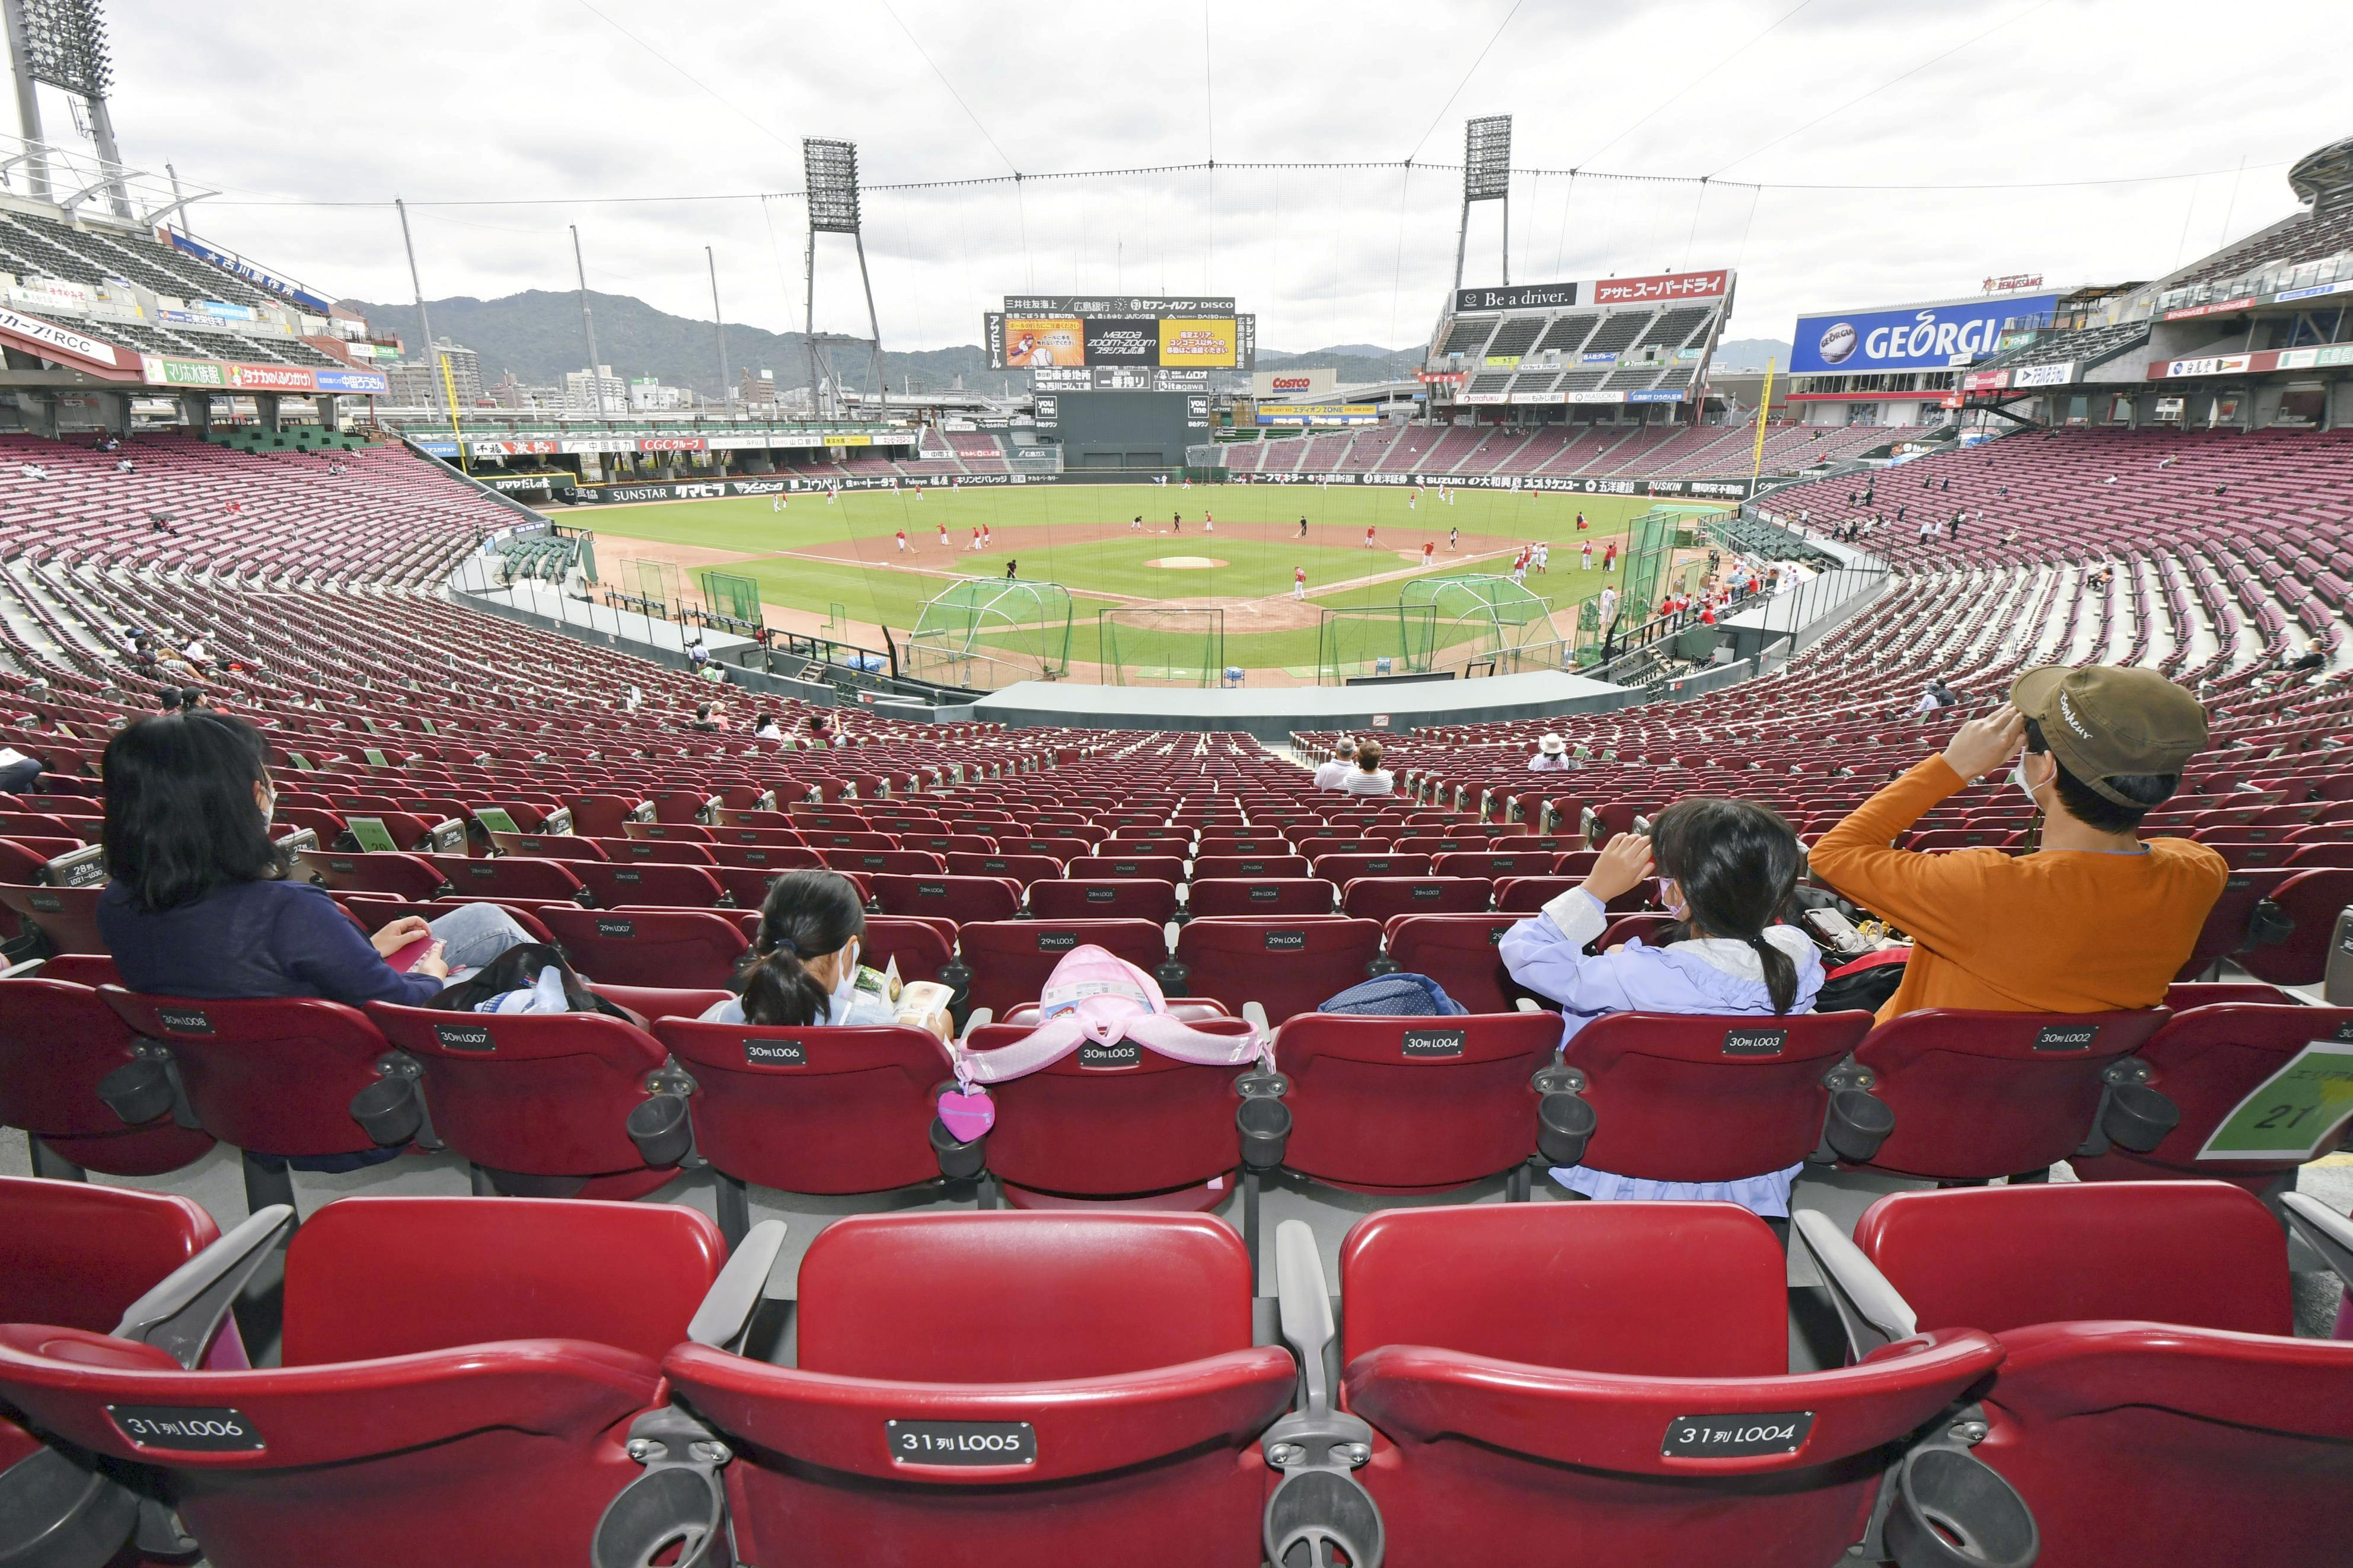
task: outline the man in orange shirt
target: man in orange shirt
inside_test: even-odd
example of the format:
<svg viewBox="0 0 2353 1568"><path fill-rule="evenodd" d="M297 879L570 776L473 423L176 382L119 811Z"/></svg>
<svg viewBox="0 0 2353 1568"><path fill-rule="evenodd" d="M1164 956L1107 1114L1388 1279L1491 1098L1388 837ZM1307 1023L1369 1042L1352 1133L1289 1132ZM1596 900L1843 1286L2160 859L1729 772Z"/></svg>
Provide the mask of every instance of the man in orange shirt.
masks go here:
<svg viewBox="0 0 2353 1568"><path fill-rule="evenodd" d="M1899 990L1878 1012L1882 1021L1926 1008L2072 1013L2147 1008L2160 1004L2225 883L2226 863L2211 847L2186 839L2137 837L2140 818L2177 791L2182 768L2207 742L2206 715L2194 696L2149 669L2089 666L2030 669L2012 684L2010 702L1961 727L1946 748L1894 780L1821 837L1810 855L1816 878L1914 936L1915 947ZM1984 847L1936 854L1900 851L1890 845L1937 803L2015 759L2010 776L2042 814L2039 848L2022 856Z"/></svg>

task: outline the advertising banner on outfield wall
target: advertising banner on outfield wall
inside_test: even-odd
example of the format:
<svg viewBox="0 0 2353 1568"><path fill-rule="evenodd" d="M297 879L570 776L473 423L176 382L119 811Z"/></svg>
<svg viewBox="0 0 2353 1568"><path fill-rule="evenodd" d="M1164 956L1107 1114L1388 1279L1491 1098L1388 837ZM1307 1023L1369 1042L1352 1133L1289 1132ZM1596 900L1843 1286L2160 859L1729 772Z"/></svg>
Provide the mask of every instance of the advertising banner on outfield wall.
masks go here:
<svg viewBox="0 0 2353 1568"><path fill-rule="evenodd" d="M1336 384L1336 370L1328 367L1258 371L1252 375L1251 395L1258 399L1316 398L1330 392Z"/></svg>
<svg viewBox="0 0 2353 1568"><path fill-rule="evenodd" d="M1565 478L1539 475L1456 474L1444 478L1448 488L1498 489L1541 493L1672 497L1735 500L1747 498L1751 482L1745 479L1635 479ZM1230 470L1226 482L1239 484L1304 486L1356 485L1413 487L1435 482L1434 477L1406 472L1349 470L1330 472L1257 473Z"/></svg>
<svg viewBox="0 0 2353 1568"><path fill-rule="evenodd" d="M2004 297L1949 304L1805 316L1797 321L1789 370L1794 374L1869 373L1955 367L1983 359L1998 350L2001 334L2036 318L2048 319L2057 301L2056 294Z"/></svg>
<svg viewBox="0 0 2353 1568"><path fill-rule="evenodd" d="M1152 366L1158 363L1158 321L1149 317L1085 318L1083 339L1083 363L1091 366L1114 365Z"/></svg>
<svg viewBox="0 0 2353 1568"><path fill-rule="evenodd" d="M1159 363L1166 366L1233 367L1239 363L1236 321L1231 317L1217 318L1170 318L1157 321Z"/></svg>
<svg viewBox="0 0 2353 1568"><path fill-rule="evenodd" d="M1325 404L1305 405L1260 404L1256 410L1256 423L1262 426L1285 426L1367 425L1379 423L1381 412L1377 405L1359 404Z"/></svg>
<svg viewBox="0 0 2353 1568"><path fill-rule="evenodd" d="M101 366L111 371L118 367L117 352L113 346L58 324L0 306L0 336L16 346L62 363Z"/></svg>
<svg viewBox="0 0 2353 1568"><path fill-rule="evenodd" d="M735 479L659 481L578 486L570 492L575 500L594 504L628 504L658 501L823 493L833 490L955 489L1059 482L1064 475L1005 473L915 479L891 476L861 475L808 479L797 475ZM433 450L435 443L418 442L426 450Z"/></svg>

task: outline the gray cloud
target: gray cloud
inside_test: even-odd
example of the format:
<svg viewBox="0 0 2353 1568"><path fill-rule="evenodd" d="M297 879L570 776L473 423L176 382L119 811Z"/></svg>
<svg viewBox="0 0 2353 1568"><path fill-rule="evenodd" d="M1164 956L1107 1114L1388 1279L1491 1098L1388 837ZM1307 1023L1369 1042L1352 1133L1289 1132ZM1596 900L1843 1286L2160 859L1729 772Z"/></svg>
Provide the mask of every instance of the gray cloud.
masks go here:
<svg viewBox="0 0 2353 1568"><path fill-rule="evenodd" d="M1466 114L1514 113L1517 166L1619 171L1799 184L2000 184L2219 169L2203 179L2045 190L1799 191L1519 177L1512 204L1510 273L1525 280L1725 264L1742 272L1735 336L1786 336L1799 310L1970 292L1986 273L2040 271L2056 282L2151 277L2293 209L2279 164L2348 130L2327 111L2353 25L2341 3L2287 0L2264 13L2273 36L2306 40L2295 50L2199 47L2215 14L2177 0L2000 0L1951 13L1857 0L1817 0L1744 50L1793 0L1688 0L1673 5L1525 5L1433 131L1431 120L1502 20L1509 0L1436 7L1369 0L1345 12L1212 3L1208 25L1215 98L1205 105L1202 12L1191 5L893 2L970 115L881 7L596 0L596 8L697 79L692 81L575 0L506 0L490 6L306 6L266 0L200 13L158 0L115 0L116 120L127 157L228 190L197 209L196 230L336 294L405 299L409 281L390 209L283 203L556 201L412 210L427 294L496 295L573 283L568 223L580 225L591 285L707 318L703 246L715 247L729 315L779 331L800 322L802 215L798 203L571 200L797 190L802 134L855 139L868 185L938 179L1193 161L1400 159L1454 162ZM1212 290L1240 296L1270 347L1419 341L1439 312L1452 269L1460 177L1446 170L1226 170L866 195L868 251L887 342L913 348L976 340L979 312L1008 289ZM820 244L819 325L862 329L863 307L843 243ZM1469 281L1498 276L1499 213L1475 215ZM2010 24L1799 135L1783 133L2008 19ZM1660 101L1730 54L1731 61L1659 113Z"/></svg>

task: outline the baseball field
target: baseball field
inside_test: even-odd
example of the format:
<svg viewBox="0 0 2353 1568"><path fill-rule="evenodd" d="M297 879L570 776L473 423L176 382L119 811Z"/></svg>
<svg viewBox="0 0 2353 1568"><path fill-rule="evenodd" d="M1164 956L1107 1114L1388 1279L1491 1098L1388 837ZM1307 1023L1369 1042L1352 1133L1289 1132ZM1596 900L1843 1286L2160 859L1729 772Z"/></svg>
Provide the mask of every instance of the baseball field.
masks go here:
<svg viewBox="0 0 2353 1568"><path fill-rule="evenodd" d="M1549 562L1525 580L1565 636L1581 602L1615 580L1600 565L1611 541L1623 551L1628 521L1657 503L1640 498L1399 488L1070 484L824 493L695 500L584 510L564 520L594 529L604 583L621 585L630 558L673 563L693 600L700 572L714 569L756 581L768 624L879 647L878 627L903 639L926 603L961 579L1054 582L1071 595L1073 677L1089 679L1101 656L1096 629L1103 610L1124 606L1221 607L1226 664L1313 679L1321 608L1394 605L1405 583L1426 575L1507 574L1523 546L1549 543ZM1581 546L1593 545L1594 566L1582 566ZM1303 567L1306 596L1293 593Z"/></svg>

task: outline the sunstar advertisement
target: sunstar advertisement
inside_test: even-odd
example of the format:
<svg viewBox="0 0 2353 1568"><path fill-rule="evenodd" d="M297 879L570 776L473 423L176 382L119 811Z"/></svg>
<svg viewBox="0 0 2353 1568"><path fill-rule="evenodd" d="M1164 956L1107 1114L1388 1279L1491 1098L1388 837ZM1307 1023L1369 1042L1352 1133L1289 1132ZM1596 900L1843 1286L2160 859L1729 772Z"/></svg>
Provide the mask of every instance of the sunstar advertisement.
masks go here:
<svg viewBox="0 0 2353 1568"><path fill-rule="evenodd" d="M2003 333L2050 315L2057 302L2055 294L2004 297L1947 304L1804 316L1797 321L1789 369L1796 374L1852 374L1948 368L1970 364L1994 353Z"/></svg>

